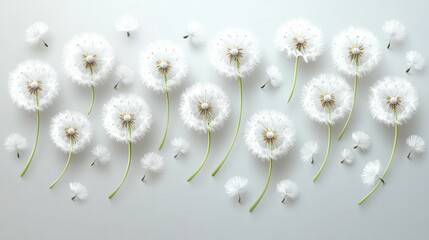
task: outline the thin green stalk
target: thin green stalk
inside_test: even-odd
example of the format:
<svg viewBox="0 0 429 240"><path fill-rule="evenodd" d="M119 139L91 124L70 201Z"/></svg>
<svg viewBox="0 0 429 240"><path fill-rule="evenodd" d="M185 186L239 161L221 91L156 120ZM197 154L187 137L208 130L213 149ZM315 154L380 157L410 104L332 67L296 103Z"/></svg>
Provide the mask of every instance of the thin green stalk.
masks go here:
<svg viewBox="0 0 429 240"><path fill-rule="evenodd" d="M197 169L187 180L187 182L189 182L197 175L204 165L208 157L211 147L211 136L210 123L208 118L208 114L206 111L206 117L208 132L208 143L206 152L205 156L203 160Z"/></svg>
<svg viewBox="0 0 429 240"><path fill-rule="evenodd" d="M128 123L127 129L128 128L129 141L128 142L128 161L125 173L120 183L116 189L109 195L109 199L113 198L115 195L119 190L123 184L125 180L126 179L129 172L131 162L132 154L132 150L131 133L131 127Z"/></svg>
<svg viewBox="0 0 429 240"><path fill-rule="evenodd" d="M219 164L214 170L211 175L214 177L223 165L228 157L235 143L236 139L237 138L241 123L242 115L243 96L242 89L242 82L240 70L240 65L239 61L236 61L237 71L239 87L239 114L238 121L233 140L226 154L223 159Z"/></svg>
<svg viewBox="0 0 429 240"><path fill-rule="evenodd" d="M170 115L170 107L169 98L169 94L167 86L167 77L165 73L164 75L164 86L166 95L167 111L167 120L165 129L163 137L161 142L158 148L160 151L163 146L167 135L169 125Z"/></svg>
<svg viewBox="0 0 429 240"><path fill-rule="evenodd" d="M358 205L360 205L368 199L374 192L384 180L385 177L389 169L394 157L396 150L398 134L398 126L397 117L397 113L395 110L395 130L393 146L390 158L387 166L385 170L383 175L382 175L381 179L379 179L377 183L371 191L363 198L358 202Z"/></svg>
<svg viewBox="0 0 429 240"><path fill-rule="evenodd" d="M291 100L293 96L295 87L296 85L297 76L298 70L299 56L296 57L295 65L294 74L294 78L292 87L288 100L288 104Z"/></svg>
<svg viewBox="0 0 429 240"><path fill-rule="evenodd" d="M328 106L328 141L327 149L326 151L325 158L320 168L316 174L313 179L313 182L315 182L318 178L323 170L326 163L328 159L330 150L331 142L331 127L330 120L331 110L329 104Z"/></svg>
<svg viewBox="0 0 429 240"><path fill-rule="evenodd" d="M38 143L39 134L40 122L39 102L38 94L36 92L35 96L36 104L36 131L35 142L32 151L28 160L20 176L23 177L28 169L33 159Z"/></svg>
<svg viewBox="0 0 429 240"><path fill-rule="evenodd" d="M268 177L265 186L263 190L255 202L250 206L249 211L250 212L252 212L256 207L259 203L263 197L267 189L271 178L272 170L273 161L272 160L272 145L271 141L269 145L270 147L270 159L269 168Z"/></svg>
<svg viewBox="0 0 429 240"><path fill-rule="evenodd" d="M62 177L66 171L71 161L73 153L73 144L70 140L70 146L68 159L64 168L59 177L51 184L49 188L52 189Z"/></svg>
<svg viewBox="0 0 429 240"><path fill-rule="evenodd" d="M91 66L90 68L90 75L91 89L92 97L91 102L87 115L91 115L89 114L91 113L93 108L95 95L95 91L93 83L92 84L93 70Z"/></svg>
<svg viewBox="0 0 429 240"><path fill-rule="evenodd" d="M340 141L345 132L352 115L353 112L356 99L357 92L358 74L358 59L356 59L356 68L355 72L354 87L354 91L352 105L351 109L346 122L338 138L338 141Z"/></svg>

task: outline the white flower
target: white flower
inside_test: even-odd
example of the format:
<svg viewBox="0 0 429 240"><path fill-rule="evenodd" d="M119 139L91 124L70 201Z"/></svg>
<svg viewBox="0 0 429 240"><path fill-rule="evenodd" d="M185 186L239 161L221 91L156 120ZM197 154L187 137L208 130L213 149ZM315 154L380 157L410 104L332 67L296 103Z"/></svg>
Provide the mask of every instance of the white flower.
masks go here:
<svg viewBox="0 0 429 240"><path fill-rule="evenodd" d="M413 50L412 51L408 51L405 56L407 67L406 73L407 73L413 68L417 70L419 70L423 69L426 63L425 59L421 53Z"/></svg>
<svg viewBox="0 0 429 240"><path fill-rule="evenodd" d="M83 33L75 37L67 43L64 48L63 58L64 68L66 73L72 80L80 85L89 87L99 85L109 77L114 67L114 54L113 49L108 41L100 35L95 33Z"/></svg>
<svg viewBox="0 0 429 240"><path fill-rule="evenodd" d="M274 41L277 48L281 51L285 51L289 58L295 57L302 57L305 62L311 61L315 61L318 56L322 54L323 50L323 37L321 31L318 27L307 20L306 19L298 18L289 21L278 29Z"/></svg>
<svg viewBox="0 0 429 240"><path fill-rule="evenodd" d="M179 86L183 81L187 75L188 69L182 48L172 42L160 40L162 41L157 41L151 44L140 53L140 73L143 83L149 88L157 92L162 92L169 91Z"/></svg>
<svg viewBox="0 0 429 240"><path fill-rule="evenodd" d="M88 192L87 187L78 182L72 182L68 185L70 186L71 194L71 200L75 200L77 198L80 200L86 200L88 197Z"/></svg>
<svg viewBox="0 0 429 240"><path fill-rule="evenodd" d="M362 28L350 27L339 33L334 39L332 50L332 56L335 64L339 70L347 74L352 75L356 74L359 76L367 73L374 69L378 64L381 58L380 51L379 42L371 32Z"/></svg>
<svg viewBox="0 0 429 240"><path fill-rule="evenodd" d="M131 15L124 15L116 20L115 25L116 30L120 32L126 32L128 37L130 37L131 33L132 32L138 29L139 25L138 19L135 17Z"/></svg>
<svg viewBox="0 0 429 240"><path fill-rule="evenodd" d="M208 130L207 124L209 123L211 132L215 131L223 126L229 115L231 110L230 108L229 99L225 92L219 87L211 83L196 83L184 91L181 98L180 108L179 109L181 117L187 127L201 133L206 133Z"/></svg>
<svg viewBox="0 0 429 240"><path fill-rule="evenodd" d="M91 165L92 167L97 161L103 165L110 161L111 157L111 154L108 148L103 145L99 144L92 149L92 154L94 158L94 160Z"/></svg>
<svg viewBox="0 0 429 240"><path fill-rule="evenodd" d="M352 133L352 137L355 142L354 149L358 148L359 149L364 152L368 150L370 148L371 142L370 136L364 132L360 131L356 131Z"/></svg>
<svg viewBox="0 0 429 240"><path fill-rule="evenodd" d="M370 89L370 111L374 119L375 119L389 126L394 125L396 121L400 125L401 125L411 118L415 113L419 104L418 93L408 80L402 77L397 76L395 77L386 77L382 80L377 81ZM395 122L395 114L397 119Z"/></svg>
<svg viewBox="0 0 429 240"><path fill-rule="evenodd" d="M306 163L310 163L313 164L314 162L314 156L318 153L319 149L319 146L317 142L315 141L307 141L303 146L300 151L301 160Z"/></svg>
<svg viewBox="0 0 429 240"><path fill-rule="evenodd" d="M345 163L344 162L348 164L352 164L354 160L354 156L352 152L348 149L343 149L343 151L341 153L343 160L342 158L341 163Z"/></svg>
<svg viewBox="0 0 429 240"><path fill-rule="evenodd" d="M50 130L51 139L58 148L65 152L71 152L76 153L84 149L90 143L92 136L93 130L90 122L87 117L82 114L78 112L67 111L63 111L54 116L51 121Z"/></svg>
<svg viewBox="0 0 429 240"><path fill-rule="evenodd" d="M136 95L122 95L117 97L113 97L104 105L103 112L103 125L108 136L119 142L127 143L128 141L135 142L145 136L146 132L150 129L152 122L152 116L150 108L142 98Z"/></svg>
<svg viewBox="0 0 429 240"><path fill-rule="evenodd" d="M114 89L116 89L120 83L127 85L128 84L134 81L134 71L132 70L128 67L124 65L120 65L116 67L114 74L114 78L116 82Z"/></svg>
<svg viewBox="0 0 429 240"><path fill-rule="evenodd" d="M408 158L410 159L413 152L419 153L423 153L425 150L425 142L422 137L421 137L417 135L411 135L406 139L406 143L411 149L407 157Z"/></svg>
<svg viewBox="0 0 429 240"><path fill-rule="evenodd" d="M175 158L180 154L178 153L185 154L190 150L190 146L189 142L182 138L175 138L171 141L171 146L172 144L173 148L176 153L174 157Z"/></svg>
<svg viewBox="0 0 429 240"><path fill-rule="evenodd" d="M349 85L341 76L322 74L314 78L303 87L302 96L302 105L305 112L311 119L323 124L335 124L336 121L345 117L349 112L351 108L352 93Z"/></svg>
<svg viewBox="0 0 429 240"><path fill-rule="evenodd" d="M248 183L248 179L240 176L236 176L231 178L225 183L225 189L227 194L232 197L238 196L238 201L240 204L241 200L241 195L244 191Z"/></svg>
<svg viewBox="0 0 429 240"><path fill-rule="evenodd" d="M266 85L266 84L270 83L272 87L276 88L277 87L283 82L283 77L281 73L278 68L279 67L273 66L268 66L265 72L268 78L268 82L267 80L261 87L263 89Z"/></svg>
<svg viewBox="0 0 429 240"><path fill-rule="evenodd" d="M163 157L153 152L151 152L146 154L145 154L140 161L141 161L141 164L142 168L146 170L144 175L141 180L143 182L148 172L159 172L163 169L165 164L164 165Z"/></svg>
<svg viewBox="0 0 429 240"><path fill-rule="evenodd" d="M278 183L276 187L277 192L281 195L282 199L281 203L286 203L291 200L295 199L298 195L299 193L299 189L296 183L292 181L287 179L288 180L283 180Z"/></svg>
<svg viewBox="0 0 429 240"><path fill-rule="evenodd" d="M196 46L198 46L202 45L205 41L206 35L205 37L205 32L204 28L201 23L200 23L196 21L191 21L188 23L187 30L186 36L185 34L183 37L185 39L190 39L191 43Z"/></svg>
<svg viewBox="0 0 429 240"><path fill-rule="evenodd" d="M366 185L370 186L374 185L374 184L376 180L381 180L384 184L384 181L379 175L381 169L381 165L379 160L377 159L378 160L371 161L366 164L361 175L362 182Z"/></svg>
<svg viewBox="0 0 429 240"><path fill-rule="evenodd" d="M245 137L245 141L252 154L263 160L269 161L271 157L273 160L277 160L285 156L292 147L295 141L295 130L293 124L283 113L272 110L263 110L254 114L250 119L247 124ZM269 150L271 145L271 151Z"/></svg>
<svg viewBox="0 0 429 240"><path fill-rule="evenodd" d="M220 74L232 79L235 79L239 76L245 76L251 74L260 61L260 54L257 42L252 34L242 29L232 29L228 28L217 34L211 45L209 56L212 65ZM239 71L237 68L239 65Z"/></svg>
<svg viewBox="0 0 429 240"><path fill-rule="evenodd" d="M43 22L39 22L41 21L37 22L36 22L31 25L26 29L25 36L26 42L30 44L31 45L35 45L41 42L46 46L44 47L48 47L48 45L45 41L44 38L47 33L49 29L49 26Z"/></svg>
<svg viewBox="0 0 429 240"><path fill-rule="evenodd" d="M28 111L36 111L38 102L38 110L42 111L50 105L58 97L59 88L57 78L57 74L53 68L49 64L36 60L27 60L19 65L16 69L9 74L9 93L11 98L18 106L23 108Z"/></svg>
<svg viewBox="0 0 429 240"><path fill-rule="evenodd" d="M389 49L392 41L396 41L398 42L402 41L405 37L406 36L406 32L404 24L396 20L387 20L383 26L383 31L389 38L389 42L387 46L388 50Z"/></svg>
<svg viewBox="0 0 429 240"><path fill-rule="evenodd" d="M19 152L24 150L27 149L27 139L21 135L17 133L12 133L14 134L10 134L5 140L4 145L6 150L10 152L16 152L18 158L20 157L20 153Z"/></svg>

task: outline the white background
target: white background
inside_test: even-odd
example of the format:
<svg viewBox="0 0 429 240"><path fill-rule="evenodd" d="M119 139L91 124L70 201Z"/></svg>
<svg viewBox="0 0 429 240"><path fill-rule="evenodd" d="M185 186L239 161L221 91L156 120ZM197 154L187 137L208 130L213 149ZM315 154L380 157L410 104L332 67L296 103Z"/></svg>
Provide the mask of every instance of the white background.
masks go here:
<svg viewBox="0 0 429 240"><path fill-rule="evenodd" d="M404 126L400 127L397 154L383 186L361 207L356 202L370 190L360 182L360 173L366 162L377 158L386 166L391 149L394 130L372 120L368 110L368 91L371 84L386 75L405 75L404 55L407 50L416 49L429 59L426 2L421 0L403 1L308 1L227 1L178 1L154 0L91 1L0 0L0 54L2 87L0 97L1 115L0 140L13 132L18 132L28 137L30 146L34 141L35 115L18 108L9 98L7 85L8 73L26 59L38 59L48 62L58 71L62 94L53 105L41 113L41 132L39 146L33 162L24 178L18 177L30 152L25 152L19 160L1 148L0 173L0 239L248 239L427 239L429 232L427 225L429 194L427 188L429 163L424 155L407 161L408 149L404 141L408 135L416 133L429 140L427 128L428 116L426 93L428 87L427 70L419 72L413 71L407 77L420 93L421 106L415 117ZM163 132L166 114L164 95L154 93L142 85L139 76L131 87L113 90L114 80L96 88L96 103L90 119L95 128L93 143L83 152L75 156L66 174L53 190L47 188L64 167L67 156L54 146L49 136L49 120L58 112L67 109L86 112L90 99L90 89L78 86L66 78L62 66L63 45L74 36L83 32L96 32L106 37L114 47L118 63L123 63L137 71L139 52L152 41L160 39L173 40L184 48L190 68L189 76L183 85L171 93L172 118L166 146L160 153L165 157L166 165L165 171L158 175L148 175L146 184L140 181L143 171L138 161L146 152L155 151ZM238 114L238 83L224 79L213 70L208 61L208 44L197 50L180 37L185 33L187 22L193 19L199 20L206 28L209 39L225 27L241 27L253 32L259 40L263 59L253 76L244 80L244 103L243 124L255 111L267 108L284 112L294 121L297 131L297 143L285 160L275 162L271 184L265 196L253 213L246 211L260 192L265 182L268 165L251 156L243 140L243 127L229 159L215 178L209 174L222 158L232 138ZM318 124L306 118L301 108L300 97L303 84L319 73L338 73L332 62L330 51L333 35L350 25L369 28L381 40L383 58L377 69L360 80L356 110L342 142L337 142L336 137L341 129L343 121L333 127L333 142L330 159L317 183L312 184L312 178L321 163L326 145L326 126ZM213 134L212 151L207 163L197 177L189 184L185 181L201 161L206 147L206 137L185 128L179 118L177 109L181 92L193 83L202 81L212 82L221 86L232 100L232 115L225 127ZM133 92L142 96L151 105L155 122L147 137L135 145L133 161L128 179L113 200L108 200L107 196L119 183L126 165L127 146L109 139L101 126L101 112L103 104L115 94ZM290 89L295 61L278 52L273 45L274 32L281 24L295 17L304 17L319 25L325 35L326 51L315 63L300 64L297 87L294 98L288 106L285 102ZM352 147L351 132L361 129L371 135L373 142L371 151L364 154L355 151L356 160L350 167L340 164L342 149ZM382 24L391 17L400 20L407 26L408 37L403 44L393 43L390 52L384 48L387 40L381 29ZM50 48L27 46L24 40L24 33L27 26L39 19L45 22L51 27L47 39ZM287 206L280 204L281 198L275 191L275 183L289 177L299 185L301 193L297 201ZM249 179L249 186L241 205L224 193L226 179L241 174ZM137 16L142 27L129 39L114 30L114 21L126 12ZM305 165L299 159L299 149L305 141L314 139L319 142L321 149L314 166ZM90 167L91 160L90 148L98 142L107 145L112 152L112 160L105 168L98 165ZM264 72L267 65L278 65L286 80L280 88L272 89L269 85L263 92L259 87L266 79ZM86 202L71 202L68 183L77 180L88 186L91 195ZM175 137L184 137L191 142L192 148L189 154L176 160L169 142ZM353 78L347 77L351 85Z"/></svg>

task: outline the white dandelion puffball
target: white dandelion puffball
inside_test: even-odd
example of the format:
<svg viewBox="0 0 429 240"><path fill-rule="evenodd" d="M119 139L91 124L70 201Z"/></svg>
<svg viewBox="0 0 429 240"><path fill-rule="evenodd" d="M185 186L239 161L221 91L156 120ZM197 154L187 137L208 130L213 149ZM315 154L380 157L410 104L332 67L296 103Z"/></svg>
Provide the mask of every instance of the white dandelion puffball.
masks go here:
<svg viewBox="0 0 429 240"><path fill-rule="evenodd" d="M82 200L86 200L88 197L88 192L87 187L82 184L78 182L72 182L68 185L70 186L71 195L71 199L74 200L77 198L77 199Z"/></svg>
<svg viewBox="0 0 429 240"><path fill-rule="evenodd" d="M406 36L406 34L405 25L397 20L387 20L384 24L382 28L384 33L389 36L389 44L391 40L399 42L402 41Z"/></svg>
<svg viewBox="0 0 429 240"><path fill-rule="evenodd" d="M106 132L109 137L119 142L127 143L128 141L135 142L145 136L146 132L150 129L152 122L152 116L150 108L142 98L136 95L122 95L117 97L113 97L103 106L103 125ZM128 128L131 128L131 136L129 136Z"/></svg>
<svg viewBox="0 0 429 240"><path fill-rule="evenodd" d="M354 156L352 152L348 149L343 149L342 153L341 151L342 159L341 163L345 163L344 162L348 164L352 164L354 160Z"/></svg>
<svg viewBox="0 0 429 240"><path fill-rule="evenodd" d="M190 21L187 26L187 31L186 35L182 36L184 37L182 38L189 39L192 44L196 46L200 46L205 43L206 38L205 34L205 30L202 24L196 21Z"/></svg>
<svg viewBox="0 0 429 240"><path fill-rule="evenodd" d="M37 111L36 103L37 105L36 95L38 99L38 110L42 111L43 110L53 103L53 102L57 97L59 92L59 88L56 71L48 64L38 60L27 60L19 65L16 69L9 74L9 93L12 101L18 105L18 107L23 108L28 111Z"/></svg>
<svg viewBox="0 0 429 240"><path fill-rule="evenodd" d="M39 42L43 42L47 48L48 46L44 40L43 38L44 38L47 33L49 29L49 27L46 23L42 22L39 21L34 23L27 28L25 34L25 41L31 45L35 45L39 43Z"/></svg>
<svg viewBox="0 0 429 240"><path fill-rule="evenodd" d="M187 75L188 71L188 67L185 61L184 53L181 47L170 41L159 40L151 44L140 53L140 73L143 83L149 88L157 92L162 92L169 91L179 86L183 81Z"/></svg>
<svg viewBox="0 0 429 240"><path fill-rule="evenodd" d="M423 69L426 63L425 59L421 53L417 51L411 50L413 51L408 51L405 56L407 67L408 67L407 72L412 68L419 70Z"/></svg>
<svg viewBox="0 0 429 240"><path fill-rule="evenodd" d="M245 137L245 141L252 154L263 160L270 161L270 151L272 160L277 160L285 156L293 146L295 141L295 129L292 122L283 113L273 110L263 110L254 114L247 123ZM270 149L270 144L271 146L271 152Z"/></svg>
<svg viewBox="0 0 429 240"><path fill-rule="evenodd" d="M80 85L90 87L91 85L96 86L100 84L110 76L115 64L114 60L115 58L113 49L108 41L100 35L95 33L83 33L75 37L66 44L64 48L63 61L65 71L69 78Z"/></svg>
<svg viewBox="0 0 429 240"><path fill-rule="evenodd" d="M114 80L119 83L119 82L124 84L126 85L130 83L134 80L134 71L132 70L128 67L124 65L120 65L116 67L114 73Z"/></svg>
<svg viewBox="0 0 429 240"><path fill-rule="evenodd" d="M191 146L190 146L189 142L182 138L175 138L171 141L171 145L172 145L175 152L185 154L189 151Z"/></svg>
<svg viewBox="0 0 429 240"><path fill-rule="evenodd" d="M115 25L116 30L120 32L126 32L128 37L130 36L131 32L132 32L138 29L139 25L138 19L135 17L131 15L124 15L116 20Z"/></svg>
<svg viewBox="0 0 429 240"><path fill-rule="evenodd" d="M298 196L299 192L299 189L296 183L290 180L286 179L279 182L276 187L276 191L280 194L283 199L282 202L287 202L294 199Z"/></svg>
<svg viewBox="0 0 429 240"><path fill-rule="evenodd" d="M278 67L274 66L268 66L265 72L271 85L275 88L279 86L283 81L283 77Z"/></svg>
<svg viewBox="0 0 429 240"><path fill-rule="evenodd" d="M401 125L411 118L415 113L419 104L419 101L417 92L410 82L402 77L397 76L393 77L386 77L382 80L378 80L370 89L369 107L373 118L389 126L395 125L396 122ZM395 121L395 113L396 111L397 121Z"/></svg>
<svg viewBox="0 0 429 240"><path fill-rule="evenodd" d="M111 153L108 148L103 145L99 144L92 149L92 154L94 158L94 163L96 161L104 165L110 161L111 159Z"/></svg>
<svg viewBox="0 0 429 240"><path fill-rule="evenodd" d="M27 149L28 143L26 138L21 135L17 133L13 133L6 137L4 144L6 150L10 152L16 152L21 151Z"/></svg>
<svg viewBox="0 0 429 240"><path fill-rule="evenodd" d="M366 185L370 186L374 185L375 181L379 179L380 179L379 174L381 169L381 165L379 160L377 159L378 160L371 161L366 164L362 172L361 176L362 182Z"/></svg>
<svg viewBox="0 0 429 240"><path fill-rule="evenodd" d="M232 197L237 196L243 193L248 184L248 179L240 176L236 176L229 179L228 180L224 185L226 193L230 196Z"/></svg>
<svg viewBox="0 0 429 240"><path fill-rule="evenodd" d="M315 25L305 19L300 18L291 20L282 26L278 28L274 41L276 46L281 52L286 52L289 58L294 57L302 57L305 62L311 61L315 61L318 56L322 54L324 45L322 33L320 29Z"/></svg>
<svg viewBox="0 0 429 240"><path fill-rule="evenodd" d="M336 121L345 117L350 112L352 101L352 92L348 83L340 76L323 74L315 77L303 87L302 96L302 105L305 112L310 118L322 124L335 124ZM330 116L328 115L330 110Z"/></svg>
<svg viewBox="0 0 429 240"><path fill-rule="evenodd" d="M212 65L218 73L232 79L236 79L238 76L237 66L239 65L240 73L240 77L243 76L250 75L259 63L260 61L260 51L256 40L252 34L245 30L228 28L217 34L211 45L209 56Z"/></svg>
<svg viewBox="0 0 429 240"><path fill-rule="evenodd" d="M91 142L93 130L90 122L86 116L78 112L67 111L63 111L54 116L51 121L50 130L51 139L58 148L65 152L70 152L76 153L84 149Z"/></svg>
<svg viewBox="0 0 429 240"><path fill-rule="evenodd" d="M319 149L319 145L318 145L317 141L307 141L303 146L300 151L300 155L301 159L304 163L309 163L313 164L314 162L314 156L318 153Z"/></svg>
<svg viewBox="0 0 429 240"><path fill-rule="evenodd" d="M409 155L411 155L411 152L422 153L425 151L425 142L422 137L421 137L417 135L411 135L406 139L406 143L411 149L411 151Z"/></svg>
<svg viewBox="0 0 429 240"><path fill-rule="evenodd" d="M369 31L363 28L349 27L347 29L341 32L334 38L334 42L332 48L332 56L335 64L340 71L353 76L356 74L359 76L367 73L374 69L378 64L381 58L380 51L380 44L374 35ZM356 68L356 62L358 65Z"/></svg>
<svg viewBox="0 0 429 240"><path fill-rule="evenodd" d="M360 131L356 131L352 133L352 137L355 143L354 144L354 149L358 148L360 150L364 152L368 150L370 148L371 142L370 136L364 132Z"/></svg>
<svg viewBox="0 0 429 240"><path fill-rule="evenodd" d="M155 172L159 172L163 169L165 165L163 159L163 157L153 152L152 152L145 154L141 159L141 164L142 168L148 170L146 171Z"/></svg>
<svg viewBox="0 0 429 240"><path fill-rule="evenodd" d="M207 123L209 123L210 129L211 132L215 131L223 126L223 125L228 118L231 111L229 99L225 92L219 87L211 83L196 83L184 91L181 97L181 101L179 111L185 126L198 132L205 133L208 131Z"/></svg>

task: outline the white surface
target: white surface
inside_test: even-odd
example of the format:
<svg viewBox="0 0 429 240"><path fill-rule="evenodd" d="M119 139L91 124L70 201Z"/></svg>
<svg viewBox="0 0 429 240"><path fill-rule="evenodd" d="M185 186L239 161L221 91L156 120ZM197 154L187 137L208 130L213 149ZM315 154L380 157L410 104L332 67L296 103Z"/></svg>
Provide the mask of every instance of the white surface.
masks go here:
<svg viewBox="0 0 429 240"><path fill-rule="evenodd" d="M33 162L24 178L18 177L30 152L25 152L19 160L1 148L0 175L0 239L266 239L426 239L429 233L427 204L429 199L427 170L429 166L426 154L411 160L405 159L408 152L405 140L408 135L416 133L429 140L427 125L429 113L426 92L429 86L426 69L420 72L412 71L408 78L419 91L421 103L418 114L399 130L397 155L382 187L361 207L356 204L370 189L361 183L360 174L365 162L378 158L385 168L390 154L394 130L372 120L367 107L368 87L377 79L386 75L405 75L405 51L413 49L421 51L429 59L427 16L428 3L420 0L404 1L308 1L229 1L225 0L211 1L122 0L117 2L80 0L68 1L11 1L1 0L0 13L1 38L0 43L0 75L4 84L0 91L0 102L2 113L0 140L15 131L28 136L29 146L34 143L35 116L15 106L9 98L6 84L9 73L23 60L35 58L49 62L57 70L61 84L61 96L55 104L41 114L41 132L39 146ZM171 93L172 119L166 145L160 153L165 157L166 167L164 173L148 175L145 184L140 181L144 171L138 161L146 152L155 151L163 132L166 108L163 94L156 94L144 87L139 79L131 86L113 91L113 80L96 89L96 102L90 119L95 127L94 142L83 152L76 155L63 179L51 191L47 187L58 175L64 166L67 156L54 146L49 137L49 121L54 114L67 109L85 112L90 102L90 89L80 87L66 79L62 66L62 52L64 43L78 33L93 31L106 37L114 47L118 63L125 64L137 71L139 52L152 41L159 39L174 40L184 48L191 71L184 85ZM379 68L362 79L359 84L358 102L347 132L340 143L336 139L344 122L340 122L333 127L333 142L330 159L318 181L313 185L312 178L321 163L326 146L326 127L318 124L305 117L299 101L302 85L318 73L338 73L333 65L329 51L333 35L350 25L369 28L380 40L383 46L388 42L381 29L384 20L395 18L406 24L408 35L403 44L392 43L390 52L383 48L383 57ZM197 50L180 37L186 32L188 20L197 19L206 27L209 39L224 28L232 26L245 28L254 33L259 40L262 52L262 62L253 76L244 80L244 101L243 126L231 155L215 178L209 174L222 158L233 136L237 117L238 101L238 83L219 76L208 63L208 44ZM256 199L265 182L268 165L251 156L243 140L244 124L253 113L263 108L273 108L286 113L295 123L297 131L296 147L284 160L275 162L271 184L266 195L252 214L247 211L249 205ZM201 161L206 147L206 137L185 128L178 117L179 96L185 88L198 81L214 82L226 90L232 101L232 116L225 127L213 134L212 152L205 167L190 184L185 181ZM156 121L146 138L135 145L130 175L114 199L108 200L107 195L118 185L126 166L127 146L108 139L101 125L102 104L115 94L129 92L139 93L150 104ZM288 106L285 102L290 89L293 73L294 61L274 49L273 40L277 26L294 17L305 17L320 26L326 39L326 51L316 62L300 65L297 87L294 98ZM340 164L342 149L352 147L351 132L361 130L370 134L374 143L368 153L355 153L356 161L350 166ZM46 40L50 46L29 47L24 40L25 28L37 20L45 21L51 27ZM249 185L240 205L224 193L224 183L235 174L249 178ZM275 191L276 182L288 178L294 180L300 188L300 197L288 207L280 204L281 198ZM114 29L114 22L120 16L128 13L137 16L142 26L129 38ZM299 158L299 150L303 143L315 138L321 147L315 166L304 165ZM265 81L265 67L269 65L278 65L285 78L285 83L276 90L268 86L263 91L259 88ZM91 147L99 143L106 144L112 152L112 160L108 165L91 167ZM89 188L89 199L83 203L70 201L68 182L78 180ZM170 141L175 137L185 137L193 146L188 155L174 159Z"/></svg>

